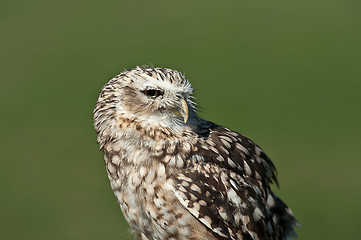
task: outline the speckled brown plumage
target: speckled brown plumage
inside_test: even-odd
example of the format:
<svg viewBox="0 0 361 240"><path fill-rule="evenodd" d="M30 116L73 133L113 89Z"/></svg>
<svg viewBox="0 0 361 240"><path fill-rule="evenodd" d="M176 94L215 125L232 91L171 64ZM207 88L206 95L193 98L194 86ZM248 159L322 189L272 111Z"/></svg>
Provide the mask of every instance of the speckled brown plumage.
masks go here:
<svg viewBox="0 0 361 240"><path fill-rule="evenodd" d="M98 99L94 112L94 121L100 147L104 154L105 163L112 188L118 200L124 215L137 237L144 240L187 239L282 240L294 236L293 225L297 224L290 209L271 191L270 184L277 181L273 164L259 146L240 134L208 121L197 117L192 95L193 90L187 79L180 72L162 68L138 67L131 70L122 72L105 85Z"/></svg>

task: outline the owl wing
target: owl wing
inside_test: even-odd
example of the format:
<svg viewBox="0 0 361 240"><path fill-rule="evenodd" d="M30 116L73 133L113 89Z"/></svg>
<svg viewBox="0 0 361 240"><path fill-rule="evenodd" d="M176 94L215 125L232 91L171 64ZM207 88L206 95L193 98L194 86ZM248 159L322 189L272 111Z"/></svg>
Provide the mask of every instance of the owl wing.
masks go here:
<svg viewBox="0 0 361 240"><path fill-rule="evenodd" d="M285 239L293 230L292 225L296 222L289 208L276 196L271 191L269 184L276 181L274 165L259 147L250 140L237 133L216 125L209 127L209 133L206 137L200 138L194 151L190 157L190 162L187 168L173 176L174 192L181 204L196 218L216 234L223 238L238 239Z"/></svg>

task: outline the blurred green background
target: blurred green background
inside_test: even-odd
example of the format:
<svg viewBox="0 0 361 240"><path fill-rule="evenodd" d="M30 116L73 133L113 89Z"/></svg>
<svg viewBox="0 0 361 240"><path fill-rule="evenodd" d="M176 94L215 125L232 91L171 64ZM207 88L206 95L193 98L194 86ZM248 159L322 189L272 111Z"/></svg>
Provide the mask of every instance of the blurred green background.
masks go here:
<svg viewBox="0 0 361 240"><path fill-rule="evenodd" d="M279 173L280 189L276 191L292 209L302 226L298 231L299 239L359 239L358 230L361 212L360 150L361 118L361 2L357 0L290 0L192 1L188 0L150 1L73 1L18 0L0 2L0 135L1 157L0 174L0 239L132 239L110 187L92 123L92 110L101 87L111 78L122 70L145 64L176 69L185 73L195 88L201 116L242 133L260 144L275 163Z"/></svg>

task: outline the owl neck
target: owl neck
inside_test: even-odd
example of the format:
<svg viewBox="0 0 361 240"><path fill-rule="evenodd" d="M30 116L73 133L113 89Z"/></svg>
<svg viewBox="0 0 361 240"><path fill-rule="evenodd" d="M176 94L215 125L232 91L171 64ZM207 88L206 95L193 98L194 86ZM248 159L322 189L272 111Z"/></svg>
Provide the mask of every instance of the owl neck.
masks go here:
<svg viewBox="0 0 361 240"><path fill-rule="evenodd" d="M111 122L109 126L101 128L108 131L98 131L98 142L102 150L108 143L120 142L124 142L124 144L129 145L152 148L161 142L167 145L169 142L173 143L181 141L188 141L196 136L194 129L197 122L192 119L186 124L180 121L164 121L160 122L141 120L125 117L124 115L120 115L115 121Z"/></svg>
<svg viewBox="0 0 361 240"><path fill-rule="evenodd" d="M191 127L185 125L182 132L177 132L167 127L160 125L153 125L149 126L145 123L125 118L120 118L117 123L117 129L112 137L97 137L102 140L100 142L101 149L106 155L119 154L121 155L121 164L124 166L140 167L149 165L152 159L163 163L169 167L183 167L185 163L179 160L177 161L174 154L188 155L197 140L195 132L193 131Z"/></svg>

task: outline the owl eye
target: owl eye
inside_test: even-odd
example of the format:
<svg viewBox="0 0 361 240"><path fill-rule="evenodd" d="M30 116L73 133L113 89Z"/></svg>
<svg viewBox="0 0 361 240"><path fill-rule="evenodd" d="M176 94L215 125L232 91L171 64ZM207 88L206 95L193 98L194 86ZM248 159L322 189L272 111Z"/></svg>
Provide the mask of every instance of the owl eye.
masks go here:
<svg viewBox="0 0 361 240"><path fill-rule="evenodd" d="M163 95L163 92L161 90L153 89L147 89L143 91L144 94L150 97L156 98L157 97L160 95Z"/></svg>

